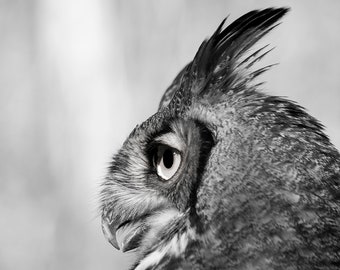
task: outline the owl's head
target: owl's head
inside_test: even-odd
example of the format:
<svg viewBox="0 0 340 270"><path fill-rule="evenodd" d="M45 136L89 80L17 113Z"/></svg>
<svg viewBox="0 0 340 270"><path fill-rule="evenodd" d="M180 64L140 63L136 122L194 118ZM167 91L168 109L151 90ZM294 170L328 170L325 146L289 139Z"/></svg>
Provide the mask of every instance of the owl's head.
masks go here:
<svg viewBox="0 0 340 270"><path fill-rule="evenodd" d="M164 94L157 112L131 132L118 153L114 156L101 192L101 204L103 231L113 246L124 251L138 249L142 257L159 250L153 258L160 261L163 253L181 254L198 243L211 247L219 246L223 249L222 240L234 238L226 232L234 232L252 224L264 205L256 200L259 196L270 196L268 186L273 185L273 179L284 178L286 174L295 174L293 167L281 172L283 165L277 166L280 158L290 159L295 156L286 154L285 141L289 138L298 138L301 130L319 142L325 139L320 124L306 114L302 108L282 98L269 96L262 93L254 79L270 66L254 69L253 65L269 52L266 46L256 50L251 50L253 45L277 25L277 21L288 11L284 8L262 10L249 12L224 28L224 20L211 38L203 42L193 60L178 75Z"/></svg>

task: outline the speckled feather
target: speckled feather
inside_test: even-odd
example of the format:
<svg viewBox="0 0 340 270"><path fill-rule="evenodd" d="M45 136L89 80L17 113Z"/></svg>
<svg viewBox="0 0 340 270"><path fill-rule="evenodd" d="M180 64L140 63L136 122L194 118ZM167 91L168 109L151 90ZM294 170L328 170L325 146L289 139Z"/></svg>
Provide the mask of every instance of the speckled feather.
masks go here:
<svg viewBox="0 0 340 270"><path fill-rule="evenodd" d="M300 106L284 98L272 96L262 93L254 79L269 67L253 70L253 65L269 51L264 47L254 51L249 50L255 43L276 26L278 21L288 10L283 8L249 12L224 29L222 23L210 39L203 42L193 61L182 70L165 93L161 101L158 112L135 129L114 158L102 191L102 216L117 223L142 217L150 230L140 242L138 248L138 258L132 269L300 269L340 269L340 156L323 131L323 126ZM155 139L170 132L181 144L182 164L174 176L168 182L160 181L148 157Z"/></svg>

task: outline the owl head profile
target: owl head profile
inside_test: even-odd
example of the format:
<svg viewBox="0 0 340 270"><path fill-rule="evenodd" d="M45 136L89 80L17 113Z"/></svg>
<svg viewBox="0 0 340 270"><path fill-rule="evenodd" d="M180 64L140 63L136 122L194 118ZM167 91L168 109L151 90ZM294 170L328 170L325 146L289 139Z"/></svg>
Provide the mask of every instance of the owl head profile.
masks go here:
<svg viewBox="0 0 340 270"><path fill-rule="evenodd" d="M114 247L123 251L135 250L138 258L130 269L340 269L340 156L323 131L323 126L300 106L285 98L265 94L255 79L271 67L253 68L255 64L270 51L266 46L258 49L252 48L260 39L275 27L288 10L284 7L250 11L226 27L224 20L211 37L203 42L192 61L184 67L164 93L157 112L133 130L113 159L101 191L101 216L104 235Z"/></svg>

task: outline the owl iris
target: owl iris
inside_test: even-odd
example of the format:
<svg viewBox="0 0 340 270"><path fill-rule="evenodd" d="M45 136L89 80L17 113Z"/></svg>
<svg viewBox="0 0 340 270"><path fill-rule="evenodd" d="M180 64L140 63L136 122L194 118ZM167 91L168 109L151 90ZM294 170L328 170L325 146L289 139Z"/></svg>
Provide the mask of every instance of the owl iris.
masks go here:
<svg viewBox="0 0 340 270"><path fill-rule="evenodd" d="M181 157L177 150L174 149L167 146L157 146L157 151L154 156L154 166L159 177L160 177L165 180L169 179L175 174L179 167L181 162Z"/></svg>
<svg viewBox="0 0 340 270"><path fill-rule="evenodd" d="M266 270L297 269L301 270L318 269L328 270L340 268L340 155L324 133L323 126L300 106L285 98L269 95L262 90L263 84L257 81L259 75L271 67L255 67L270 50L266 47L253 48L260 39L278 25L278 20L286 14L286 8L269 8L250 12L223 28L224 20L211 38L204 41L192 61L183 68L163 95L157 112L133 130L113 159L101 191L101 205L102 227L105 237L116 248L124 252L134 250L137 254L137 259L131 269L139 270L154 269L197 269Z"/></svg>

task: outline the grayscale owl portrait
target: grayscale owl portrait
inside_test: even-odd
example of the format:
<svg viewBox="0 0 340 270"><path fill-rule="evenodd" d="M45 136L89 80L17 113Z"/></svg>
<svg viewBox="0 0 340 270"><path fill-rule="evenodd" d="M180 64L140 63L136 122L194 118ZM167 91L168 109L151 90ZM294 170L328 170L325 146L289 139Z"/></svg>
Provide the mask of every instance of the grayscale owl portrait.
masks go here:
<svg viewBox="0 0 340 270"><path fill-rule="evenodd" d="M136 250L138 257L131 269L299 269L340 269L340 156L323 131L323 126L300 106L285 98L265 94L257 76L271 67L253 68L270 50L267 46L256 49L252 46L275 27L288 10L284 8L270 8L249 12L227 26L222 22L210 39L204 41L193 59L177 76L164 94L157 112L133 130L113 159L101 191L101 211L103 232L108 240L114 247L123 251Z"/></svg>

